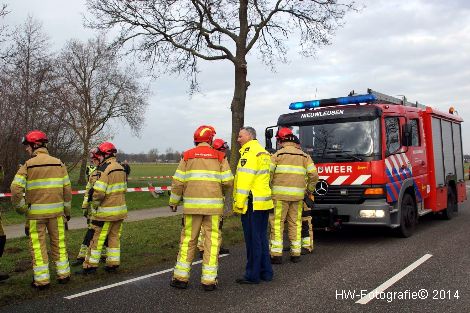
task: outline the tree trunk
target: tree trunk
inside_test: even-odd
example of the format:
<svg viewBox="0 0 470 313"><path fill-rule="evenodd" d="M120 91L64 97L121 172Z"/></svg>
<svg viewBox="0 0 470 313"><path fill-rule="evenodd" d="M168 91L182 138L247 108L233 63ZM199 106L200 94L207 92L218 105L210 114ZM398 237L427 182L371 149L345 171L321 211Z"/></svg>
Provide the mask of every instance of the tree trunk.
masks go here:
<svg viewBox="0 0 470 313"><path fill-rule="evenodd" d="M235 66L235 83L234 94L231 105L232 117L232 134L230 150L230 166L233 173L236 174L236 169L240 156L239 152L240 146L237 141L239 131L244 125L244 114L247 85L247 74L246 61L244 60ZM232 214L233 198L231 191L225 198L225 208L224 213L226 216Z"/></svg>
<svg viewBox="0 0 470 313"><path fill-rule="evenodd" d="M78 184L83 185L87 184L86 183L85 174L88 161L89 145L89 140L87 140L84 144L84 148L82 158L79 175Z"/></svg>
<svg viewBox="0 0 470 313"><path fill-rule="evenodd" d="M234 174L240 157L239 152L240 147L237 141L239 131L244 125L244 115L247 85L247 75L246 62L242 62L242 65L235 65L235 82L234 95L232 101L231 107L232 115L232 134L231 143L230 166Z"/></svg>

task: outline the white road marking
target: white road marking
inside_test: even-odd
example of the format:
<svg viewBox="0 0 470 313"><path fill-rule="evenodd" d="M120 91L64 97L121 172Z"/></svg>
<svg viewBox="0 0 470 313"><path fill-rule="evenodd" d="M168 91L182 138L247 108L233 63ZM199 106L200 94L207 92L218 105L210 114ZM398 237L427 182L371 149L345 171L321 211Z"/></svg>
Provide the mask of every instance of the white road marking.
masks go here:
<svg viewBox="0 0 470 313"><path fill-rule="evenodd" d="M427 254L422 257L410 265L382 284L362 298L355 303L366 304L373 299L379 294L387 289L402 278L433 256L431 254Z"/></svg>
<svg viewBox="0 0 470 313"><path fill-rule="evenodd" d="M117 283L112 284L98 288L87 291L72 295L64 297L64 298L69 300L80 297L90 294L98 292L104 290L120 286L137 281L167 273L173 271L173 267L165 270L146 275L127 280ZM198 264L202 263L202 260L198 260L200 261L193 262L192 265ZM228 254L223 254L218 256L220 258L230 255Z"/></svg>

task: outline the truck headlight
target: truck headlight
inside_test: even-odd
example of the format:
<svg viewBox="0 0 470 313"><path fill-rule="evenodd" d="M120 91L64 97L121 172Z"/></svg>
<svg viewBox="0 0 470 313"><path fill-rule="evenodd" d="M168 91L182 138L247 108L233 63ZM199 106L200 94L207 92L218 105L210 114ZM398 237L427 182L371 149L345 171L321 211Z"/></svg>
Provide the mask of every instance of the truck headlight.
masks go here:
<svg viewBox="0 0 470 313"><path fill-rule="evenodd" d="M363 218L382 218L386 215L385 214L384 210L360 210L359 213L360 217Z"/></svg>

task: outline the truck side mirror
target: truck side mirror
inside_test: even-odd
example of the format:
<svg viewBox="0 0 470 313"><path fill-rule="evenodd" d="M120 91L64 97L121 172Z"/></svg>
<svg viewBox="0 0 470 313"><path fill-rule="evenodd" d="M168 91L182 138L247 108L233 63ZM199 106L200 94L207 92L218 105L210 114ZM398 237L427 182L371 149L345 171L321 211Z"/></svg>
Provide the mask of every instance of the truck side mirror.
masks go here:
<svg viewBox="0 0 470 313"><path fill-rule="evenodd" d="M403 128L403 132L402 145L407 147L412 145L412 125L408 124L405 124Z"/></svg>
<svg viewBox="0 0 470 313"><path fill-rule="evenodd" d="M265 135L266 139L272 139L273 137L273 130L272 128L268 128L267 130L266 128Z"/></svg>
<svg viewBox="0 0 470 313"><path fill-rule="evenodd" d="M271 153L273 150L272 143L271 139L273 138L273 129L271 128L266 128L265 133L265 149L269 152Z"/></svg>

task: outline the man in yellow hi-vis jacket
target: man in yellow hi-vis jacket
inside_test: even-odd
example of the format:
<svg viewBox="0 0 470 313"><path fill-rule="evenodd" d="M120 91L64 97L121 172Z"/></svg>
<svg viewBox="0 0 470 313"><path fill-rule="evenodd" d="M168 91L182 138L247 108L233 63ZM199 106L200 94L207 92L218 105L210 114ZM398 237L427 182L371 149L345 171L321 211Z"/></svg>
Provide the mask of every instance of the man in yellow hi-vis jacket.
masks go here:
<svg viewBox="0 0 470 313"><path fill-rule="evenodd" d="M70 220L71 199L72 195L69 177L65 165L58 159L50 156L46 147L48 140L47 135L37 129L28 133L23 140L26 150L31 156L20 168L11 184L12 198L13 205L18 213L26 215L28 221L31 252L33 261L33 269L34 279L32 286L38 289L43 289L49 287L50 279L46 241L46 228L50 238L52 257L56 264L57 278L59 283L67 283L70 278L70 270L65 240L65 219Z"/></svg>
<svg viewBox="0 0 470 313"><path fill-rule="evenodd" d="M290 128L280 128L276 136L278 141L282 148L275 153L272 157L272 191L274 203L274 212L270 215L271 237L271 262L274 264L281 264L282 260L284 223L287 218L288 226L288 233L291 244L291 261L296 262L300 261L301 249L301 240L303 201L306 190L312 192L318 179L317 170L310 156L305 153L296 146L295 137Z"/></svg>
<svg viewBox="0 0 470 313"><path fill-rule="evenodd" d="M269 185L270 179L270 169L271 161L269 153L262 147L256 139L256 131L251 127L244 127L239 131L238 141L241 147L240 152L241 155L238 164L234 184L234 200L233 211L240 214L244 233L247 255L247 261L246 270L244 276L236 280L237 283L244 284L258 284L260 280L269 281L273 279L273 273L270 261L268 239L267 241L268 211L273 208L273 204L271 196L271 190Z"/></svg>
<svg viewBox="0 0 470 313"><path fill-rule="evenodd" d="M97 154L101 162L97 170L99 177L93 186L92 204L93 210L91 221L93 232L93 236L90 242L89 248L81 271L75 272L78 274L91 274L95 273L98 267L102 249L106 238L108 238L107 256L105 270L108 272L115 272L120 264L120 239L123 221L127 216L127 209L125 195L127 190L126 175L124 170L120 164L116 160L116 154L117 150L113 144L109 142L104 142L98 146Z"/></svg>
<svg viewBox="0 0 470 313"><path fill-rule="evenodd" d="M216 288L217 282L219 246L221 241L221 226L224 202L224 196L229 190L233 183L233 176L224 153L216 150L211 147L215 131L212 126L202 125L195 130L194 137L195 148L185 151L173 178L171 193L169 204L170 208L175 212L179 202L183 201L183 228L181 234L180 248L170 285L176 288L183 289L187 288L193 258L197 248L197 241L200 230L204 227L204 248L201 280L204 290L212 291Z"/></svg>

